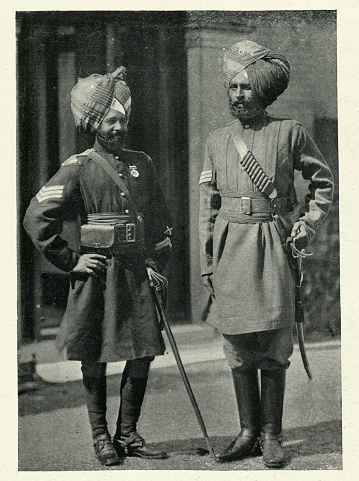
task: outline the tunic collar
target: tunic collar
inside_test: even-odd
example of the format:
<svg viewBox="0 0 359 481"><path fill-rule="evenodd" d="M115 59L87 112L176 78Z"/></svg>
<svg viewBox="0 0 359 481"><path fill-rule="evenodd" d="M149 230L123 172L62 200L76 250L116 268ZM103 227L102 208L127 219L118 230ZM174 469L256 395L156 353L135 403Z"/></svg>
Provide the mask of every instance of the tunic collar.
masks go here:
<svg viewBox="0 0 359 481"><path fill-rule="evenodd" d="M257 118L247 122L243 121L242 121L238 119L239 124L245 129L260 130L263 126L267 126L269 122L269 120L268 115L266 111L264 111L262 116L258 117Z"/></svg>

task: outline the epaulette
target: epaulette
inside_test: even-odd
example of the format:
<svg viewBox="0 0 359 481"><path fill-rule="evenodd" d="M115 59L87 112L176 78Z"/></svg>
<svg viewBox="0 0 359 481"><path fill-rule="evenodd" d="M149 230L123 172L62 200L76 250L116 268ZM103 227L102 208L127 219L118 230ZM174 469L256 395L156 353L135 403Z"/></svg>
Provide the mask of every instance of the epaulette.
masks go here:
<svg viewBox="0 0 359 481"><path fill-rule="evenodd" d="M135 154L139 154L144 156L148 161L152 162L152 160L150 156L144 152L142 151L137 151L124 148L122 150L125 152Z"/></svg>
<svg viewBox="0 0 359 481"><path fill-rule="evenodd" d="M279 115L269 114L267 115L269 119L278 120L293 120L293 117L285 115Z"/></svg>
<svg viewBox="0 0 359 481"><path fill-rule="evenodd" d="M76 154L67 159L66 161L62 163L62 166L75 165L83 166L83 163L80 158L80 157L84 157L88 155L91 152L95 150L92 148L90 149L88 149L83 152L79 154Z"/></svg>
<svg viewBox="0 0 359 481"><path fill-rule="evenodd" d="M145 156L147 161L151 163L153 163L153 161L151 157L147 154L145 152L141 151L140 153L144 155Z"/></svg>

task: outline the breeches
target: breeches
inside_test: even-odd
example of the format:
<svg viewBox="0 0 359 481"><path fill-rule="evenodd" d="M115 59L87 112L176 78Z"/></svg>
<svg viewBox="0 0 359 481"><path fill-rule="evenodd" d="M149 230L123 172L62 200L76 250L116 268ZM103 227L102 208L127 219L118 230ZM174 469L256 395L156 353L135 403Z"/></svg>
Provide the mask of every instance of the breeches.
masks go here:
<svg viewBox="0 0 359 481"><path fill-rule="evenodd" d="M289 359L293 351L293 346L292 325L284 328L272 330L236 335L232 335L222 334L224 339L223 348L227 361L232 369L236 369L247 370L253 368L264 370L274 370L288 368L290 364Z"/></svg>

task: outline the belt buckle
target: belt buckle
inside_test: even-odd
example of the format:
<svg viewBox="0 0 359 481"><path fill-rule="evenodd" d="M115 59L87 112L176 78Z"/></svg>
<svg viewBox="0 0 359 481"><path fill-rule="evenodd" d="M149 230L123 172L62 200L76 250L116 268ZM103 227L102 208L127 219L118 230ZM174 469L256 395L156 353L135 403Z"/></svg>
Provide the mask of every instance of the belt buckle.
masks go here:
<svg viewBox="0 0 359 481"><path fill-rule="evenodd" d="M130 243L134 243L136 240L135 228L135 224L133 223L129 223L127 224L126 225L126 242Z"/></svg>
<svg viewBox="0 0 359 481"><path fill-rule="evenodd" d="M248 215L252 214L252 210L251 199L250 197L241 197L241 209L243 214L248 214Z"/></svg>

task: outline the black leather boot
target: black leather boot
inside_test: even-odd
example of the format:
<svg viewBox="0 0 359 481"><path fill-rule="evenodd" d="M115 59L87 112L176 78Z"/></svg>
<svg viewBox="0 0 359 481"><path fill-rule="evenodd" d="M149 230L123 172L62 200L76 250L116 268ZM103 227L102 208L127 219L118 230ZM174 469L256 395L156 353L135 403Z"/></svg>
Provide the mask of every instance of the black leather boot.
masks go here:
<svg viewBox="0 0 359 481"><path fill-rule="evenodd" d="M165 459L168 457L167 453L163 451L157 450L148 446L142 436L136 431L126 434L121 435L119 439L113 437L113 444L119 457L123 458L127 456L132 457L140 457L146 459Z"/></svg>
<svg viewBox="0 0 359 481"><path fill-rule="evenodd" d="M83 383L85 390L85 397L93 438L95 439L98 435L107 433L106 408L106 376L96 377L91 377L83 374Z"/></svg>
<svg viewBox="0 0 359 481"><path fill-rule="evenodd" d="M111 441L110 435L107 433L105 434L101 434L96 437L93 442L94 446L95 455L102 465L110 466L119 464L120 460L114 447Z"/></svg>
<svg viewBox="0 0 359 481"><path fill-rule="evenodd" d="M249 456L261 455L258 439L260 432L260 401L258 380L257 369L242 371L239 369L232 369L232 374L238 409L241 430L237 438L222 452L216 455L219 461L227 461L240 459Z"/></svg>
<svg viewBox="0 0 359 481"><path fill-rule="evenodd" d="M263 461L266 466L272 468L281 468L285 463L285 452L282 446L282 420L284 399L285 381L286 369L281 369L277 370L261 370L261 433L260 442L263 455Z"/></svg>
<svg viewBox="0 0 359 481"><path fill-rule="evenodd" d="M86 374L86 366L83 370L83 383L85 390L85 398L91 427L95 454L101 464L106 466L118 464L119 460L116 451L112 445L110 436L107 429L106 412L106 383L105 366L98 366L96 376L90 376Z"/></svg>
<svg viewBox="0 0 359 481"><path fill-rule="evenodd" d="M168 457L166 452L161 451L150 448L136 430L138 421L147 384L147 378L137 378L129 374L129 370L126 366L122 376L120 392L121 392L121 399L117 424L117 429L113 440L113 444L119 457L133 456L149 459L163 459Z"/></svg>

